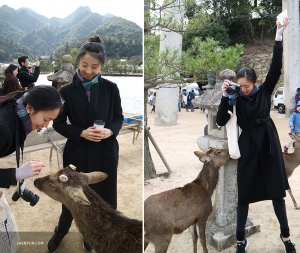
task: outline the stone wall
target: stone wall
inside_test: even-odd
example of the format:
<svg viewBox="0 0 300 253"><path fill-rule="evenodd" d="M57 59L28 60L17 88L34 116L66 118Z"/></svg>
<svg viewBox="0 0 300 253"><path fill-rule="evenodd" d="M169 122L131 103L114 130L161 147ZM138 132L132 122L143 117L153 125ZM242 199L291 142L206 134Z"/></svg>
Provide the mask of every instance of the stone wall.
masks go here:
<svg viewBox="0 0 300 253"><path fill-rule="evenodd" d="M263 80L264 81L269 70L270 65L272 57L272 53L268 54L248 55L246 55L242 56L235 70L233 70L237 73L239 69L243 67L248 66L254 69L257 75L258 80L258 84L262 84ZM283 76L284 72L282 68L282 73L278 82L274 90L275 91L277 87L284 86Z"/></svg>

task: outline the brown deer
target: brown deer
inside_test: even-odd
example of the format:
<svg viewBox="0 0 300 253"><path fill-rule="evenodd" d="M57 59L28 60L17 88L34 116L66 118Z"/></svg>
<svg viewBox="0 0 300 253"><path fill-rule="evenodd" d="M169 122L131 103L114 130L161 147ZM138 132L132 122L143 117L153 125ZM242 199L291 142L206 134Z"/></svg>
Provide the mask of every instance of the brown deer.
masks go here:
<svg viewBox="0 0 300 253"><path fill-rule="evenodd" d="M100 182L107 178L107 174L101 172L79 173L73 170L75 167L71 165L57 172L35 180L34 185L50 197L64 204L70 211L82 236L87 243L93 247L96 252L125 253L142 253L142 222L134 219L130 219L124 216L119 212L115 210L99 196L96 192L91 189L88 185Z"/></svg>
<svg viewBox="0 0 300 253"><path fill-rule="evenodd" d="M291 177L296 167L297 168L300 164L300 134L296 133L289 133L290 137L295 141L294 144L294 152L292 153L283 153L283 156L287 178ZM300 209L297 204L295 200L290 187L290 189L288 189L288 191L293 202L294 206L296 209Z"/></svg>
<svg viewBox="0 0 300 253"><path fill-rule="evenodd" d="M194 152L200 161L204 163L203 168L195 180L182 187L159 193L151 196L146 199L144 203L144 248L146 248L149 242L154 244L155 248L155 253L166 253L173 234L180 234L186 229L193 225L190 230L193 238L193 245L194 253L197 253L197 239L200 239L204 253L207 253L206 238L205 234L206 222L212 210L211 196L217 184L219 176L219 169L229 158L229 154L228 149L222 149L210 148L205 153L197 151Z"/></svg>

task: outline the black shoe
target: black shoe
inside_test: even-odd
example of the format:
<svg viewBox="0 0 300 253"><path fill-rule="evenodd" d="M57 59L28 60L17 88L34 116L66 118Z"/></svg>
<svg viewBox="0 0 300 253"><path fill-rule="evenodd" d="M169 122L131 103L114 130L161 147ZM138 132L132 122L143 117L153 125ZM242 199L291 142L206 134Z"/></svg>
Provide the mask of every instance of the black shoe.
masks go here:
<svg viewBox="0 0 300 253"><path fill-rule="evenodd" d="M93 249L92 248L89 244L84 241L83 244L83 249L87 252L92 252Z"/></svg>
<svg viewBox="0 0 300 253"><path fill-rule="evenodd" d="M68 232L69 231L60 231L58 230L58 226L56 226L54 232L53 236L50 239L47 244L47 248L49 252L54 253L56 252L59 245L61 241Z"/></svg>
<svg viewBox="0 0 300 253"><path fill-rule="evenodd" d="M237 245L237 249L236 253L245 253L247 248L249 244L249 242L245 239L244 238L243 242L238 242Z"/></svg>
<svg viewBox="0 0 300 253"><path fill-rule="evenodd" d="M281 234L280 233L279 237L284 244L285 246L285 252L288 253L296 253L295 244L292 243L291 240L286 241L284 242Z"/></svg>

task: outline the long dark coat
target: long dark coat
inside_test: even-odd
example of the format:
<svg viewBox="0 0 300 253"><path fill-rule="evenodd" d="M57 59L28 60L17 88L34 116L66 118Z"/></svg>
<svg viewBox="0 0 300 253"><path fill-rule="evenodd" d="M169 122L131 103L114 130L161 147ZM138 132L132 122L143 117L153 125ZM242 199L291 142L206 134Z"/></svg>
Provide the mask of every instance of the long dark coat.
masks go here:
<svg viewBox="0 0 300 253"><path fill-rule="evenodd" d="M0 158L11 154L16 151L16 138L17 124L19 125L17 129L20 129L19 145L23 144L25 140L26 136L20 119L18 118L17 113L16 105L13 103L8 103L0 107ZM16 185L17 183L15 175L17 169L13 168L4 168L0 165L1 169L0 170L0 188L8 188L12 185Z"/></svg>
<svg viewBox="0 0 300 253"><path fill-rule="evenodd" d="M90 104L88 101L85 89L75 74L72 83L64 85L60 90L60 93L65 102L62 113L54 120L53 128L68 139L63 154L63 167L73 164L77 167L77 171L82 172L102 171L108 174L108 178L100 183L89 186L93 189L106 201L116 208L117 206L117 170L119 154L119 149L118 142L116 138L122 126L124 118L122 112L121 101L118 88L116 84L105 79L100 78L98 83L92 86L91 91ZM105 121L105 128L109 128L114 134L110 137L99 142L92 142L80 137L82 131L93 125L95 119L100 119ZM71 124L67 124L67 116L69 119Z"/></svg>
<svg viewBox="0 0 300 253"><path fill-rule="evenodd" d="M243 131L238 139L241 156L238 160L237 176L238 188L238 203L244 204L267 200L278 199L286 196L285 190L289 188L278 133L273 121L270 117L271 99L271 95L278 80L281 74L282 62L282 42L276 41L274 46L272 62L269 71L263 84L259 87L259 91L248 100L239 95L236 100L236 105L237 123ZM233 110L232 106L229 106L229 97L222 97L217 114L217 125L224 126L230 118L227 110Z"/></svg>

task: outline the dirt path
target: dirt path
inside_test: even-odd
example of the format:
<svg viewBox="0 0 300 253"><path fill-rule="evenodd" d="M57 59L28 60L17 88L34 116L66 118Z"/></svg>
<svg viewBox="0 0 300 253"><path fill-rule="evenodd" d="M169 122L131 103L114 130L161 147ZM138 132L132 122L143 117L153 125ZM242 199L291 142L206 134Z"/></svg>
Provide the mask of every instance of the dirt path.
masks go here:
<svg viewBox="0 0 300 253"><path fill-rule="evenodd" d="M148 124L151 128L151 133L165 157L171 168L174 171L169 178L158 178L145 181L144 192L145 199L149 196L156 193L182 186L195 179L202 167L202 163L197 159L193 152L199 149L196 143L196 139L203 135L203 129L207 122L204 114L198 109L194 112L186 112L184 108L178 118L177 125L172 127L159 127L154 125L153 114L148 113L149 120ZM250 205L249 217L259 223L262 231L249 237L249 246L247 250L248 253L280 253L284 252L284 247L278 237L280 229L273 208L271 201L264 201ZM300 214L300 210L293 209L292 199L288 196L285 198L292 242L296 243L296 247L300 252L300 230L299 226ZM172 240L167 253L185 253L192 252L192 240L189 232L186 229L182 234L173 236ZM288 119L283 115L274 110L270 114L277 127L282 145L286 144L289 139ZM295 198L300 204L300 169L298 168L289 180ZM167 170L151 144L152 156L156 167L157 173L167 172ZM221 252L228 253L233 253L237 251L234 245ZM150 244L144 253L150 253L154 252L154 246ZM210 253L219 252L209 245L208 250ZM198 252L203 252L200 244L198 244ZM152 108L148 106L147 110L149 113Z"/></svg>
<svg viewBox="0 0 300 253"><path fill-rule="evenodd" d="M22 245L18 248L18 253L44 253L48 252L46 248L47 242L52 235L54 228L57 224L61 210L61 204L51 199L43 193L37 190L33 185L33 179L26 179L27 185L32 192L40 196L39 202L33 207L22 199L20 199L16 202L12 201L11 197L17 187L12 187L9 189L3 189L6 197L14 215L20 232ZM141 133L133 145L132 142L132 134L125 134L118 137L120 148L120 157L118 171L118 210L128 217L139 219L141 220L143 216L142 213L142 189L143 185L142 172L142 137ZM82 240L74 222L73 222L70 231L63 240L57 253L74 253L85 252L82 247ZM57 161L54 157L53 161L49 162L50 149L24 154L24 162L34 159L40 159L46 166L40 175L44 176L57 170ZM0 159L1 167L15 167L16 162L13 156L8 158Z"/></svg>

